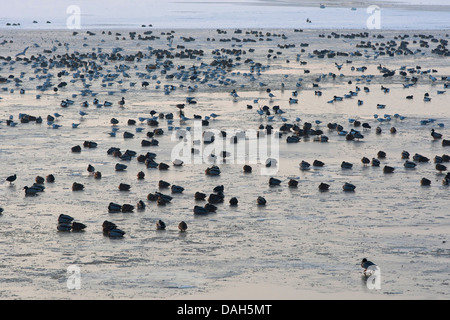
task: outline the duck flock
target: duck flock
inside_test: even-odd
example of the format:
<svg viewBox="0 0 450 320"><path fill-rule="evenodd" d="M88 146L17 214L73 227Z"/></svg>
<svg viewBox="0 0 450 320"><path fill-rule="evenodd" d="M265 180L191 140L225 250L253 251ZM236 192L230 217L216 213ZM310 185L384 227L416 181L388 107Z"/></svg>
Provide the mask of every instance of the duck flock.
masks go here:
<svg viewBox="0 0 450 320"><path fill-rule="evenodd" d="M234 144L245 143L245 136L229 135L226 126L239 124L241 130L255 129L259 137L275 134L283 151L276 164L287 176L267 176L267 187L303 188L300 173L316 170L326 171L329 166L340 167L341 172L361 170L369 166L379 169L388 176L404 169L418 171L433 165L435 173L428 171L417 181L418 188L434 184L437 176L443 186L449 186L450 139L446 127L450 114L448 106L440 106L438 117L432 114L433 103L446 96L450 87L448 34L411 34L364 32L317 32L315 37L300 29L272 32L265 30L211 30L198 37L157 29L138 32L88 31L67 32L52 40L37 35L24 51L13 36L5 35L0 47L0 134L3 146L11 138L17 146L29 131L40 136L51 133L55 150L64 150L64 157L75 161L79 155L99 150L106 165L83 160L75 165L76 177L53 172L36 177L32 183L24 180L25 172L13 172L15 157L3 154L2 180L5 186L19 185L24 196L53 197L45 191L49 184L69 184L74 197L87 190L86 183L92 179L102 183L106 166L117 175L132 170L136 180L157 182L158 190L154 191L130 181L113 186L123 194L139 188L139 199L123 203L112 195L103 213L104 221L101 226L76 221L75 213L65 212L64 202L56 219L58 232L82 232L91 229L113 238L123 238L127 233L115 224L113 213L145 212L153 202L151 210L157 212L188 191L193 195L176 228L181 232L189 230L186 222L191 215L206 215L228 211L227 206L241 206L246 196L246 186L239 190L219 183L212 189L193 190L189 183L155 178L151 172L189 169L211 178L221 176L230 154L226 151L210 154L211 164L187 164L184 160L164 158L152 150L157 148L166 154L191 131L196 121L201 123L203 141L190 147L193 156L213 140L228 139ZM399 149L395 154L369 148L366 155L329 162L330 156L306 160L301 154L304 144L333 145L344 150L350 144L361 144L381 136L386 137L386 145L397 136L408 133L408 126L422 134L416 150ZM314 180L314 189L322 193L337 189L343 192L366 192L363 181L334 182ZM387 97L400 91L402 112L395 112L396 106L384 101L378 103L368 102L374 91ZM272 164L261 158L259 164L241 164L233 173L251 181L256 174L254 168ZM421 117L407 112L408 106L420 100L431 115ZM373 116L359 116L359 110L351 114L338 109L340 105L349 101L357 109ZM296 167L286 169L281 163L285 155L296 154ZM262 193L250 201L256 206L270 206L270 200ZM434 145L435 154L421 154L421 144ZM153 223L159 231L170 227L158 216ZM8 214L9 200L2 198L0 213ZM211 129L217 129L222 134L206 136ZM336 114L320 111L327 108L336 108ZM72 145L67 145L67 134L74 138ZM387 165L385 158L397 159ZM437 66L427 68L431 60ZM32 167L32 154L28 160ZM338 42L338 50L332 48Z"/></svg>

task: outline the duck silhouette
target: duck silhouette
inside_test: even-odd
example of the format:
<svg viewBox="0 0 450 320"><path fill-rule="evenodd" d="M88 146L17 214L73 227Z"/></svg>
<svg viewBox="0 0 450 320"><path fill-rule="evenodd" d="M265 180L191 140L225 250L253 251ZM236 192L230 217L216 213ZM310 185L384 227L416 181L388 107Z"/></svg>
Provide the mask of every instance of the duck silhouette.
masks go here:
<svg viewBox="0 0 450 320"><path fill-rule="evenodd" d="M440 139L442 138L442 134L438 133L433 129L431 129L431 136L435 139Z"/></svg>
<svg viewBox="0 0 450 320"><path fill-rule="evenodd" d="M9 175L6 179L6 181L7 181L11 184L17 179L17 175L15 174L10 176Z"/></svg>
<svg viewBox="0 0 450 320"><path fill-rule="evenodd" d="M371 261L367 260L367 258L363 258L360 264L363 269L363 273L365 276L369 276L373 273L372 272L371 270L367 270L371 267L375 267L377 265Z"/></svg>
<svg viewBox="0 0 450 320"><path fill-rule="evenodd" d="M181 221L178 225L178 229L182 232L185 232L186 231L188 227L185 221Z"/></svg>

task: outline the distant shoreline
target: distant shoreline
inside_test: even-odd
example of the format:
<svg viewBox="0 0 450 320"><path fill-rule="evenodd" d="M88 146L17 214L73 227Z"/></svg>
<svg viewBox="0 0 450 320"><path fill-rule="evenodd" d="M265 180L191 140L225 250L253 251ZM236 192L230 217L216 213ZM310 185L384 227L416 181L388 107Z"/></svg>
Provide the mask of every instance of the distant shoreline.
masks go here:
<svg viewBox="0 0 450 320"><path fill-rule="evenodd" d="M146 29L151 24L150 29L217 29L249 28L270 29L293 28L322 30L326 29L345 30L359 29L367 31L366 22L372 13L366 9L374 5L380 8L381 22L381 29L390 30L437 30L450 28L450 5L408 3L388 1L362 1L348 2L340 1L336 3L329 0L320 1L268 0L255 1L227 2L174 1L169 3L160 2L155 8L146 6L129 8L122 5L112 6L109 11L99 10L101 3L96 7L80 5L80 12L81 30L106 28L115 29L139 28ZM35 15L29 12L23 12L18 8L13 12L4 12L0 20L0 30L10 30L14 29L30 30L34 29L47 30L66 29L67 20L70 16L66 11L65 7L58 8L47 14L42 12L45 8L41 8ZM324 5L323 9L319 7L320 3ZM6 25L7 23L20 25ZM180 5L174 7L174 3Z"/></svg>

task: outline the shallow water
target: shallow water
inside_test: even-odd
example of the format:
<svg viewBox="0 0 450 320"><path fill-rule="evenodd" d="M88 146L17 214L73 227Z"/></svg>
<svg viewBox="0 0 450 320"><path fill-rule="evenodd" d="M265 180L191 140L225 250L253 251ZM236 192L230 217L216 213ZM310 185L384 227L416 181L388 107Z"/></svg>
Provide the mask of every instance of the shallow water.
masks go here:
<svg viewBox="0 0 450 320"><path fill-rule="evenodd" d="M142 88L138 72L145 72L145 65L156 62L154 57L137 62L109 61L102 72L117 73L115 65L128 64L130 78L119 76L118 81L86 80L100 101L112 101L114 106L97 108L92 105L93 95L82 96L83 83L71 75L63 77L69 85L55 93L51 90L41 92L35 88L43 82L32 67L21 62L2 64L1 76L23 74L21 86L1 83L0 102L0 160L1 164L0 205L5 210L0 217L1 265L1 299L75 299L84 298L119 299L165 299L214 294L233 287L257 284L288 287L300 293L291 299L305 298L300 292L346 296L350 292L388 299L392 297L443 299L450 293L448 280L450 247L448 243L449 217L448 187L442 185L443 176L434 168L433 157L450 152L430 136L431 127L447 137L450 120L447 93L437 94L445 82L440 77L450 75L449 59L431 54L432 45L415 56L375 57L371 51L360 57L317 58L307 56L315 50L354 51L359 40L330 39L317 36L332 32L308 30L302 33L280 29L271 32L286 35L287 39L271 35L258 42L220 42L218 39L251 37L245 34L217 34L217 30L176 30L172 45L205 50L205 55L197 59L172 59L175 65L195 66L212 61L211 50L225 48L241 48L248 51L235 69L223 76L237 82L224 85L213 79L206 83L168 79L157 70L147 89ZM159 146L141 147L141 141L153 129L144 122L128 127L127 120L148 117L151 110L176 115L178 103L185 103L187 96L195 96L197 104L185 106L185 116L219 114L205 129L232 130L254 130L269 121L255 112L258 106L281 106L289 123L321 120L319 127L329 138L328 144L302 138L300 143L286 144L286 134L279 139L279 168L273 176L283 181L280 186L269 187L269 176L261 174L263 159L252 165L253 173L244 175L241 162L220 164L221 176L205 176L204 171L210 164L186 164L166 170L148 169L135 159L126 162L107 154L109 147L133 150L139 155L149 151L157 154L156 162L172 163L171 152L179 140L173 139L166 119L158 120L165 135L155 137ZM35 31L4 34L4 38L15 42L0 47L0 56L14 56L28 45L36 42L40 48L30 46L27 56L56 48L52 54L98 51L111 53L112 48L123 47L121 54L149 53L148 47L169 49L165 36L153 41L129 40L127 29L120 32L127 40L116 40L115 35L72 35L72 31ZM405 90L401 76L385 80L376 69L379 64L391 68L422 66L422 70L437 69L435 83L426 75L420 75L416 86ZM217 205L217 212L204 216L194 216L192 207L206 203L193 200L196 190L209 194L219 185L224 185L225 202ZM369 122L373 129L362 131L365 139L349 142L326 127L327 122L337 122L350 129L349 117ZM361 276L360 260L365 256L381 268L381 290L369 290ZM163 207L146 200L147 194L157 191L171 195L170 189L158 190L159 179L185 187L183 194L173 194L172 202ZM57 218L63 212L88 225L84 233L57 232ZM45 191L34 197L25 197L22 187L32 185L36 176L55 175L55 183L45 183ZM135 204L142 199L147 205L146 210L130 213L108 213L109 202ZM402 150L427 156L432 161L420 164L413 170L403 168ZM110 239L102 234L101 226L104 220L112 221L127 233L123 239ZM67 267L77 264L81 273L81 290L67 289ZM44 123L18 123L14 128L5 124L11 114L17 122L19 113L42 116ZM252 83L243 73L250 73L247 58L268 66ZM380 149L388 153L380 168L363 166L359 159L375 157ZM341 96L357 87L369 86L371 91L339 102L326 103L335 96ZM325 162L325 167L301 172L298 165L303 159L312 163L316 158ZM420 48L412 43L413 35L422 33L448 39L445 31L409 32L410 48ZM46 116L57 112L63 115L55 121L62 127L53 130L45 121ZM102 180L95 180L86 170L89 163L102 173ZM119 120L117 137L109 137L112 116ZM377 123L373 114L392 114L391 122ZM349 181L357 186L354 193L342 192L342 184ZM318 77L329 72L344 75L315 82ZM189 225L186 233L180 233L176 227L182 219ZM85 191L72 192L72 182L84 183ZM299 90L299 104L288 104L294 90ZM119 162L129 166L125 172L114 172L114 165ZM161 218L167 225L167 231L156 230L155 224ZM56 68L48 70L54 87L58 82ZM385 41L405 32L384 31ZM384 164L397 168L393 174L382 174ZM265 207L256 206L256 198L261 195L268 201ZM75 104L63 109L59 103L65 99L73 99ZM269 49L283 52L275 59L266 57ZM299 180L298 188L289 188L287 182L291 177ZM82 148L86 140L98 142L95 149ZM120 183L129 183L132 189L127 192L117 190ZM18 179L11 185L3 179L16 172ZM422 176L432 180L431 187L420 187ZM318 192L320 182L331 184L328 192ZM238 207L229 207L228 202L233 195L239 199ZM353 162L353 169L342 170L341 161ZM271 123L276 130L283 122L277 115ZM164 94L164 84L177 86L170 94ZM298 44L295 48L279 49L276 44ZM134 139L123 139L123 131L134 132ZM434 123L420 125L420 119L436 118ZM76 145L82 145L81 153L75 154L69 150ZM274 290L266 298L273 299L283 296ZM365 72L352 71L352 67L368 66ZM144 180L137 180L136 175L141 169L146 175ZM123 109L116 103L123 96L127 102ZM195 128L193 121L187 121L179 126ZM298 43L310 43L302 54ZM235 88L240 97L233 99L229 94ZM182 36L195 38L194 42L183 42ZM199 86L195 92L187 92L187 86ZM301 65L296 60L298 54L308 65ZM374 133L378 125L384 130L380 136ZM266 88L271 88L274 98L268 98ZM406 117L403 121L392 116L397 113ZM388 133L392 125L398 129L396 134ZM362 75L375 75L370 83ZM431 102L421 100L427 91ZM389 87L390 93L382 92L381 85ZM320 97L313 94L318 88L324 93ZM377 109L377 103L386 104L386 109ZM81 123L75 130L70 126L72 122ZM365 100L362 106L357 106L357 99ZM89 108L79 106L87 99ZM404 98L411 94L415 95L413 101ZM335 62L344 64L339 72ZM157 79L161 81L159 90L155 88ZM80 109L89 114L81 118ZM154 30L155 36L165 30ZM59 46L57 40L69 47Z"/></svg>

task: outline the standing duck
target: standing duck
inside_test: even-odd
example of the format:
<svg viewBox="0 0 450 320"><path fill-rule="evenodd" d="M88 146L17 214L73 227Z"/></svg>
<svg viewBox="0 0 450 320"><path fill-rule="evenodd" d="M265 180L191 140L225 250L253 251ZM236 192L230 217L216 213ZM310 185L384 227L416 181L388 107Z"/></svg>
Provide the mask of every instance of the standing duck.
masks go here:
<svg viewBox="0 0 450 320"><path fill-rule="evenodd" d="M369 261L365 258L363 258L361 262L361 266L364 270L363 272L365 276L369 276L373 273L367 269L372 266L376 266L376 264L370 261Z"/></svg>
<svg viewBox="0 0 450 320"><path fill-rule="evenodd" d="M6 179L6 181L7 181L11 184L17 179L17 175L15 174L10 176L9 175Z"/></svg>
<svg viewBox="0 0 450 320"><path fill-rule="evenodd" d="M442 134L438 133L433 129L431 129L431 136L435 139L440 139L442 138Z"/></svg>
<svg viewBox="0 0 450 320"><path fill-rule="evenodd" d="M188 227L185 221L181 221L178 225L178 229L182 232L185 232L186 231Z"/></svg>
<svg viewBox="0 0 450 320"><path fill-rule="evenodd" d="M309 170L310 168L310 163L306 162L307 161L302 160L300 164L300 169L303 170Z"/></svg>
<svg viewBox="0 0 450 320"><path fill-rule="evenodd" d="M156 226L157 230L164 230L166 229L166 225L162 220L158 220L156 223Z"/></svg>
<svg viewBox="0 0 450 320"><path fill-rule="evenodd" d="M364 157L361 159L361 163L362 162L364 166L368 166L366 165L370 164L370 159L366 158L368 157Z"/></svg>
<svg viewBox="0 0 450 320"><path fill-rule="evenodd" d="M438 170L441 174L443 172L441 171L446 171L447 169L447 167L446 166L439 163L437 163L435 167L437 171Z"/></svg>

